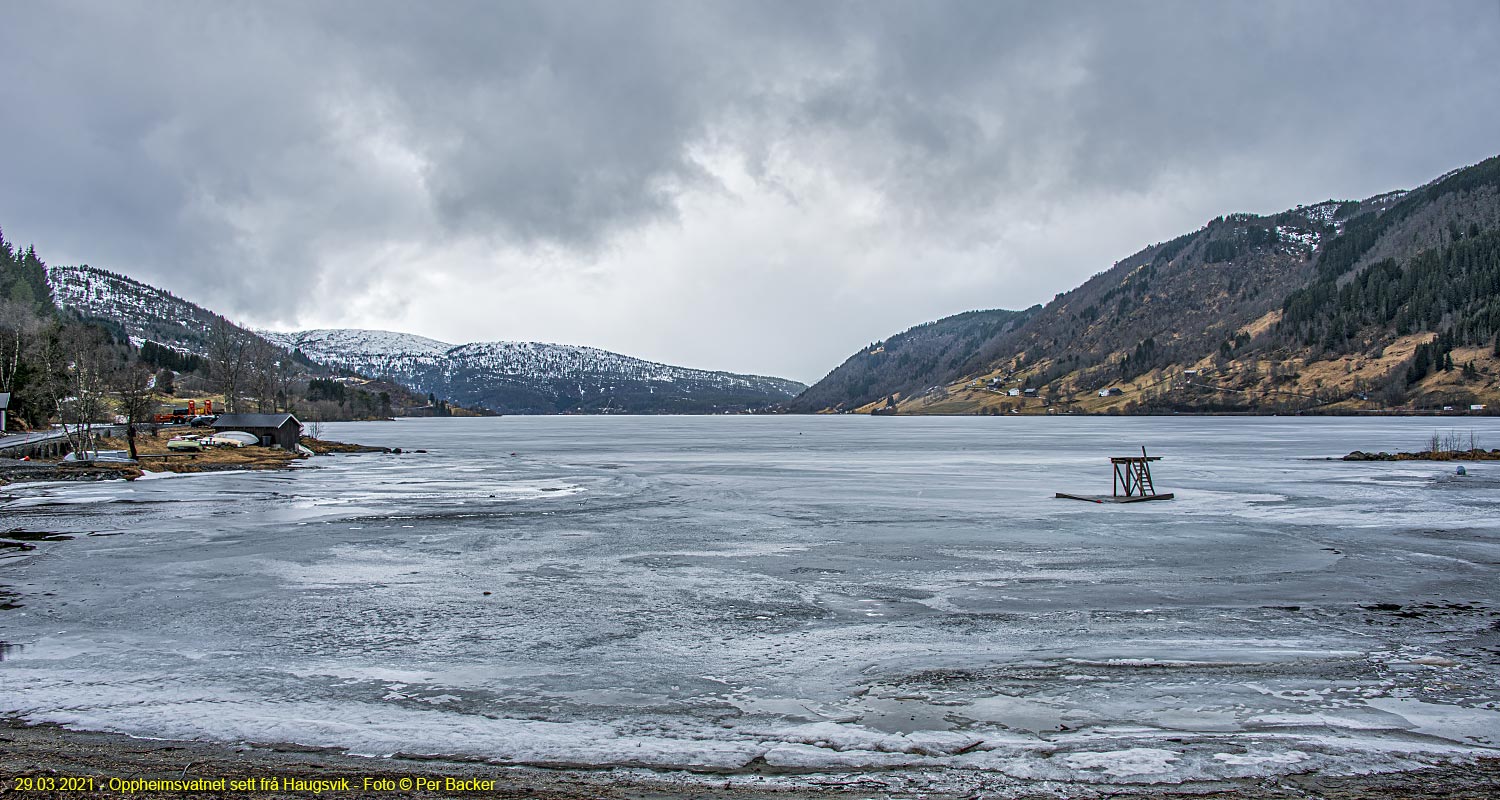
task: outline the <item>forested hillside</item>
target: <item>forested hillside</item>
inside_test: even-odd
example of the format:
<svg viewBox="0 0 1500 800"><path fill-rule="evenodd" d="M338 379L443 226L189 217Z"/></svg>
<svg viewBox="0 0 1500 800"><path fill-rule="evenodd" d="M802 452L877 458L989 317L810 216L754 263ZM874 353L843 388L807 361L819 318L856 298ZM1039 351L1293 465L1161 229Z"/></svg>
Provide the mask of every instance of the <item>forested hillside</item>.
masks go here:
<svg viewBox="0 0 1500 800"><path fill-rule="evenodd" d="M1360 201L1328 201L1271 215L1235 214L1214 219L1197 231L1145 248L1035 311L1013 329L976 347L943 384L898 399L899 413L1054 413L1188 411L1291 411L1342 412L1391 408L1460 408L1499 401L1500 266L1495 262L1500 226L1500 161L1499 157L1451 173L1412 192L1393 192ZM898 390L896 381L872 384L861 398L867 403ZM803 395L815 402L840 381L837 370Z"/></svg>
<svg viewBox="0 0 1500 800"><path fill-rule="evenodd" d="M805 388L802 384L777 378L681 368L584 347L524 342L497 342L455 346L416 336L378 331L326 330L286 334L251 331L212 311L127 276L85 265L48 267L29 249L23 254L6 245L2 286L18 311L0 318L0 326L26 366L37 363L57 326L84 325L100 332L125 359L151 369L151 387L162 403L177 397L216 398L216 407L233 411L290 410L309 420L510 413L708 413L749 411L783 401ZM58 416L52 402L34 402L21 390L17 424L40 425ZM61 386L54 380L45 394Z"/></svg>
<svg viewBox="0 0 1500 800"><path fill-rule="evenodd" d="M29 247L23 252L16 250L0 231L0 302L13 303L39 313L55 310L47 277L46 266L37 256L33 247Z"/></svg>
<svg viewBox="0 0 1500 800"><path fill-rule="evenodd" d="M37 344L46 333L50 339L60 333L54 321L57 315L46 276L46 267L30 246L21 252L0 233L0 392L11 393L9 416L15 419L13 426L20 426L50 413L53 403L46 390L46 386L56 384L60 376L58 365L38 351Z"/></svg>
<svg viewBox="0 0 1500 800"><path fill-rule="evenodd" d="M163 290L107 270L82 265L78 266L48 266L46 271L52 294L58 306L69 310L83 319L93 320L117 329L119 334L135 343L152 342L181 353L207 356L214 343L215 331L226 325L234 327L237 333L255 343L259 336L234 324L222 316Z"/></svg>
<svg viewBox="0 0 1500 800"><path fill-rule="evenodd" d="M822 380L787 404L787 409L796 411L841 410L854 408L874 402L894 401L952 381L960 377L974 355L1013 330L1039 309L1035 307L1024 311L996 310L972 311L919 325L861 349Z"/></svg>
<svg viewBox="0 0 1500 800"><path fill-rule="evenodd" d="M446 415L465 412L427 393L415 393L403 386L335 372L294 351L284 349L214 313L131 278L84 266L49 268L30 246L22 251L0 236L0 391L11 394L7 426L12 429L35 428L58 422L72 425L112 419L117 416L149 421L160 410L184 405L186 399L213 400L216 409L232 411L291 411L308 420L388 417L396 413Z"/></svg>

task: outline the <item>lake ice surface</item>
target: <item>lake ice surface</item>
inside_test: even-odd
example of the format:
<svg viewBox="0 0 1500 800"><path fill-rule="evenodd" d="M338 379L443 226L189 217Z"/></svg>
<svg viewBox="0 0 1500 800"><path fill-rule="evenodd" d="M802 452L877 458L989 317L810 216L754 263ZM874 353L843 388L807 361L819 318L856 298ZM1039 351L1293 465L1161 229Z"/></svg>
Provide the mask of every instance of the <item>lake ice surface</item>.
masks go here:
<svg viewBox="0 0 1500 800"><path fill-rule="evenodd" d="M77 727L155 737L329 745L362 754L457 754L507 763L866 774L879 782L919 775L932 786L1012 779L1154 783L1300 772L1388 770L1500 752L1500 463L1472 465L1461 479L1449 464L1324 461L1352 450L1419 450L1433 430L1474 431L1483 446L1500 442L1500 420L1222 418L510 417L325 425L325 437L429 452L319 457L290 472L201 475L122 483L15 486L0 490L0 528L67 532L76 538L1 550L0 712ZM1053 499L1054 491L1108 492L1111 456L1136 453L1143 443L1157 456L1156 480L1175 501L1111 507Z"/></svg>

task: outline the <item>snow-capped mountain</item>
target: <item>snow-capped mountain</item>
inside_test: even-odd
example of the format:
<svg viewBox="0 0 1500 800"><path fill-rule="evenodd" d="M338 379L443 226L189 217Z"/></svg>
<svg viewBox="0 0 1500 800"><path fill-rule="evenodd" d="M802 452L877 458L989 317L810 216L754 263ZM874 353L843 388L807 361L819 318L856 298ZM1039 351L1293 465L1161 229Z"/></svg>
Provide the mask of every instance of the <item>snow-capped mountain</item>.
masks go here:
<svg viewBox="0 0 1500 800"><path fill-rule="evenodd" d="M415 359L431 359L442 355L453 349L455 345L411 334L393 332L355 329L319 329L292 333L258 330L259 335L286 349L299 349L310 358L327 365L370 375L393 375L410 369Z"/></svg>
<svg viewBox="0 0 1500 800"><path fill-rule="evenodd" d="M391 379L415 390L459 403L509 413L601 412L690 413L742 410L783 402L807 387L786 379L682 368L650 362L594 348L529 342L498 342L455 345L411 334L356 329L324 329L292 333L254 332L275 345L301 354L333 370ZM58 304L83 316L118 323L135 344L148 340L202 356L208 352L208 333L220 316L170 293L125 276L86 266L48 268L48 280Z"/></svg>
<svg viewBox="0 0 1500 800"><path fill-rule="evenodd" d="M804 384L778 378L691 369L651 362L589 347L531 342L490 342L452 345L423 337L387 331L324 329L289 333L261 332L266 338L288 349L297 349L318 362L375 377L388 377L415 389L508 413L547 413L571 411L672 412L704 412L745 409L784 401L804 390Z"/></svg>

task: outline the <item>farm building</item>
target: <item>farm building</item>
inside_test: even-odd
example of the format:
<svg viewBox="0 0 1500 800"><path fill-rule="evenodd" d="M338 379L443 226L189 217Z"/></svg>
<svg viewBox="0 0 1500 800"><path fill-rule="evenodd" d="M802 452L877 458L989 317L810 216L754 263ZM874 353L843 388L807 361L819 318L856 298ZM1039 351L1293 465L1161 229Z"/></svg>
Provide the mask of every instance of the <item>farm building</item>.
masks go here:
<svg viewBox="0 0 1500 800"><path fill-rule="evenodd" d="M285 450L295 450L301 434L301 423L291 414L221 414L211 425L217 431L241 431L252 434L258 437L262 446L278 445Z"/></svg>

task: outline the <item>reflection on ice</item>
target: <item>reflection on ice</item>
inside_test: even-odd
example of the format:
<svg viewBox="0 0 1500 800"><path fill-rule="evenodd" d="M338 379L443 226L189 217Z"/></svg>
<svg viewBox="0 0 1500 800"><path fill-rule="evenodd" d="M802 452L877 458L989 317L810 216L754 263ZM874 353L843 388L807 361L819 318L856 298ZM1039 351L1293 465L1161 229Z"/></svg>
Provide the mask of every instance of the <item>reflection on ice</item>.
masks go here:
<svg viewBox="0 0 1500 800"><path fill-rule="evenodd" d="M685 418L513 418L332 425L334 437L430 451L420 456L365 454L318 459L291 473L216 474L145 483L19 487L1 507L9 526L107 535L43 542L0 562L1 681L0 708L34 719L162 737L301 742L367 753L457 754L514 763L833 771L921 769L958 787L975 776L1124 783L1401 768L1500 748L1497 465L1456 480L1439 465L1314 460L1354 449L1408 449L1425 435L1421 420ZM1053 502L1051 492L1108 472L1103 443L1147 444L1163 457L1156 480L1180 499L1134 508Z"/></svg>

